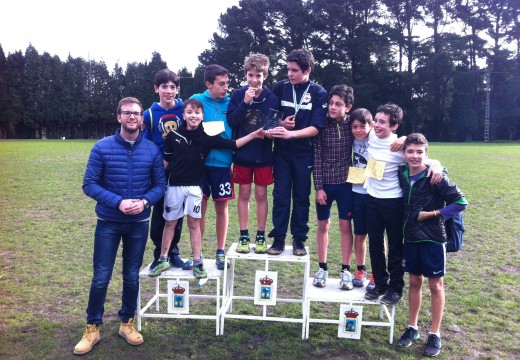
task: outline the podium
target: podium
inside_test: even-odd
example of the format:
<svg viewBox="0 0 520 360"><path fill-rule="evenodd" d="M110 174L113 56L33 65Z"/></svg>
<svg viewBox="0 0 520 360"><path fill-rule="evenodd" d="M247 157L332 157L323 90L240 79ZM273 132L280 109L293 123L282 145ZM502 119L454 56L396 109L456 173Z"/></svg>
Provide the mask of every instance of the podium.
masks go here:
<svg viewBox="0 0 520 360"><path fill-rule="evenodd" d="M210 314L182 314L161 312L160 302L162 301L163 305L167 304L168 293L161 291L161 282L168 280L174 280L179 281L183 280L195 280L200 284L199 280L195 279L192 270L183 270L179 268L171 268L160 275L156 277L152 278L148 276L150 264L139 272L140 281L139 286L137 324L138 331L140 331L142 318L167 318L176 319L180 318L199 319L207 319L216 321L216 335L219 335L221 312L220 314L221 304L221 279L223 271L217 269L214 259L209 259L204 262L204 268L207 273L207 281L216 281L216 289L214 293L194 294L190 291L189 297L191 303L191 299L213 299L216 303L215 308L215 312ZM142 309L142 299L141 282L146 279L154 282L154 294ZM149 312L155 303L155 313ZM205 284L197 288L205 291ZM190 289L192 283L190 282Z"/></svg>
<svg viewBox="0 0 520 360"><path fill-rule="evenodd" d="M368 321L363 318L361 322L361 326L378 326L390 328L389 343L393 344L393 339L395 315L395 305L389 306L381 304L379 300L367 300L364 298L366 285L369 283L366 281L363 287L355 287L351 290L341 290L339 286L340 278L328 278L325 287L321 288L313 286L313 278L308 278L306 282L307 287L306 292L305 316L306 320L306 340L309 336L309 323L326 323L338 325L339 318L332 319L313 317L310 311L311 302L330 302L354 305L359 305L364 306L368 305L379 306L379 315L380 321ZM338 317L339 315L339 306L338 308Z"/></svg>
<svg viewBox="0 0 520 360"><path fill-rule="evenodd" d="M244 254L235 252L238 244L234 242L226 254L226 262L229 262L229 270L226 266L224 273L223 300L221 312L220 333L223 336L225 319L259 320L298 323L302 323L302 340L305 336L306 313L305 306L306 293L310 266L310 259L307 248L307 255L303 256L296 256L292 254L292 246L286 246L284 252L279 255L257 254L253 251L254 244L250 244L250 253ZM254 301L254 296L238 296L234 294L235 269L236 261L241 261L252 260L263 262L263 269L256 269L259 270L269 271L270 264L274 262L283 262L300 263L303 267L303 272L301 277L303 293L303 297L281 298L277 297L276 302L285 303L298 303L302 304L302 316L297 318L288 318L284 317L268 316L267 311L268 305L256 305L262 307L262 315L255 315L233 314L233 300L239 300Z"/></svg>

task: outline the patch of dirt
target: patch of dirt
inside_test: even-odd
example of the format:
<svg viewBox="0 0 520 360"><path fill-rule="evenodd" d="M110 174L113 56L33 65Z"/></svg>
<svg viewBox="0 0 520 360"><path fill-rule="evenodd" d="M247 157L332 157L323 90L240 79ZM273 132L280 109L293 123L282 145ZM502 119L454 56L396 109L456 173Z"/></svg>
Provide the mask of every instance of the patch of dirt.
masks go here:
<svg viewBox="0 0 520 360"><path fill-rule="evenodd" d="M505 266L501 268L501 271L508 273L515 274L519 274L520 272L520 267L516 266L506 265Z"/></svg>
<svg viewBox="0 0 520 360"><path fill-rule="evenodd" d="M321 355L319 356L311 354L309 358L313 360L341 360L345 359L354 360L364 360L366 359L366 355L354 353L350 350L346 348L345 349L335 354L334 354L327 356L323 356Z"/></svg>
<svg viewBox="0 0 520 360"><path fill-rule="evenodd" d="M14 251L0 251L0 257L5 259L7 261L11 260L12 257L14 253Z"/></svg>

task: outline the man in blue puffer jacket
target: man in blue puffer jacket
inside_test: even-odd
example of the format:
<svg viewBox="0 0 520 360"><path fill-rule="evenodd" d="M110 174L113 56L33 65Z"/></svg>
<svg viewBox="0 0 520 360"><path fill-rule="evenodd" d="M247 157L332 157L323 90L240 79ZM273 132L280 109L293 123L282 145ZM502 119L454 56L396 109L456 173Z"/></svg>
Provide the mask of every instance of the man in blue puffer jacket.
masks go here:
<svg viewBox="0 0 520 360"><path fill-rule="evenodd" d="M127 97L119 102L117 118L121 126L114 135L103 139L96 143L91 151L84 178L83 187L84 193L96 201L97 226L95 231L93 263L94 271L87 310L87 326L83 337L74 350L74 354L86 354L100 340L99 327L102 323L105 299L119 245L122 239L123 245L123 279L122 306L118 313L122 321L118 332L130 345L139 345L143 343L143 337L135 329L133 320L136 312L139 283L139 270L141 266L148 235L148 222L150 214L150 207L163 197L166 187L166 182L161 153L154 143L142 137L140 130L142 119L142 106L138 99Z"/></svg>

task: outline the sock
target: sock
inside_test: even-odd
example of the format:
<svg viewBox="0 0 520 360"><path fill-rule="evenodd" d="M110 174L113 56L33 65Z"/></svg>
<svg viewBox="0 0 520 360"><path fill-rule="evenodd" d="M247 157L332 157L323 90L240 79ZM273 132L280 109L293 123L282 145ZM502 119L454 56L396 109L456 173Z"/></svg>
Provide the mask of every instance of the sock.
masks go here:
<svg viewBox="0 0 520 360"><path fill-rule="evenodd" d="M257 230L257 236L265 236L265 231L263 231Z"/></svg>
<svg viewBox="0 0 520 360"><path fill-rule="evenodd" d="M348 271L350 271L350 265L348 265L342 264L342 271L346 269Z"/></svg>
<svg viewBox="0 0 520 360"><path fill-rule="evenodd" d="M440 332L435 333L431 332L429 332L429 334L433 334L440 338Z"/></svg>
<svg viewBox="0 0 520 360"><path fill-rule="evenodd" d="M362 271L366 271L366 266L364 265L357 265L357 270Z"/></svg>
<svg viewBox="0 0 520 360"><path fill-rule="evenodd" d="M408 325L409 328L412 328L418 331L418 326Z"/></svg>
<svg viewBox="0 0 520 360"><path fill-rule="evenodd" d="M220 254L225 254L225 251L222 249L217 249L216 253L217 255Z"/></svg>
<svg viewBox="0 0 520 360"><path fill-rule="evenodd" d="M163 262L168 261L168 256L164 256L162 254L159 258L159 262Z"/></svg>
<svg viewBox="0 0 520 360"><path fill-rule="evenodd" d="M203 260L201 259L194 259L193 262L193 266L197 266L203 263Z"/></svg>
<svg viewBox="0 0 520 360"><path fill-rule="evenodd" d="M319 267L324 270L327 271L328 271L327 263L319 263Z"/></svg>
<svg viewBox="0 0 520 360"><path fill-rule="evenodd" d="M244 230L240 230L240 236L243 237L249 237L248 229Z"/></svg>

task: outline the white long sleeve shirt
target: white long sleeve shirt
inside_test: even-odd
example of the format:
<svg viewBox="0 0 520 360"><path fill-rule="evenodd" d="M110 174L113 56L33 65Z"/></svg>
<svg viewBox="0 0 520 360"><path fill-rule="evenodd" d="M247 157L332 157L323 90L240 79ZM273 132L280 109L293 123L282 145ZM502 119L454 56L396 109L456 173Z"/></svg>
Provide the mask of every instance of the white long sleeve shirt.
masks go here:
<svg viewBox="0 0 520 360"><path fill-rule="evenodd" d="M388 137L383 139L379 138L372 132L369 135L368 158L386 163L382 180L377 180L368 176L365 181L364 186L368 193L370 195L377 198L399 198L403 196L398 179L398 166L404 162L404 156L402 151L392 152L390 149L392 144L397 138L397 134L392 134Z"/></svg>

